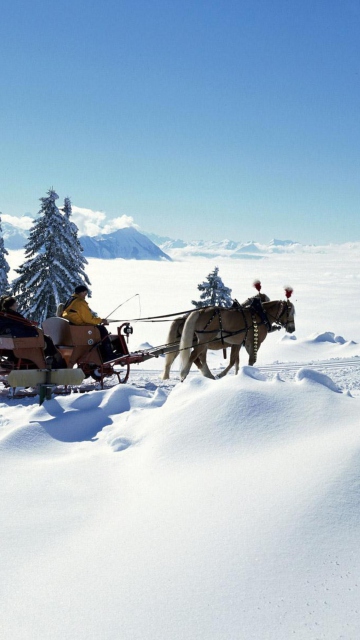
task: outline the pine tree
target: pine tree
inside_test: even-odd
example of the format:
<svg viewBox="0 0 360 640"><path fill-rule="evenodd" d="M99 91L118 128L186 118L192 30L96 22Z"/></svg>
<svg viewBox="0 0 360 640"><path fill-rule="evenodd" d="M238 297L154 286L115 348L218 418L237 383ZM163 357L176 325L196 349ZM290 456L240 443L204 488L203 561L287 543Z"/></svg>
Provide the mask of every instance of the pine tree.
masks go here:
<svg viewBox="0 0 360 640"><path fill-rule="evenodd" d="M8 273L10 269L7 260L5 256L8 255L8 251L5 249L3 236L2 233L1 216L0 219L0 295L5 295L3 294L9 293L10 286L8 280Z"/></svg>
<svg viewBox="0 0 360 640"><path fill-rule="evenodd" d="M64 222L66 226L65 234L71 239L70 246L70 254L66 254L67 262L72 268L72 273L73 279L71 285L71 290L69 290L69 295L71 294L76 286L81 284L90 285L90 281L85 271L85 267L88 263L83 253L83 248L78 238L78 227L70 219L72 212L71 200L68 196L64 200L64 206L62 210L64 214ZM67 251L68 246L64 247L64 251Z"/></svg>
<svg viewBox="0 0 360 640"><path fill-rule="evenodd" d="M42 204L39 213L39 217L33 224L28 242L25 246L25 262L15 271L20 275L12 284L14 294L18 299L20 310L34 320L40 323L48 317L55 315L58 304L66 300L73 291L75 285L89 280L83 274L83 281L77 271L78 263L74 261L74 233L70 231L70 224L69 217L60 212L56 204L58 196L54 190L50 189L45 197L40 199Z"/></svg>
<svg viewBox="0 0 360 640"><path fill-rule="evenodd" d="M216 267L205 279L207 280L196 286L201 293L199 301L192 301L192 303L196 308L200 308L208 306L212 306L231 307L233 302L231 295L232 290L225 286L221 278L218 274L220 268Z"/></svg>

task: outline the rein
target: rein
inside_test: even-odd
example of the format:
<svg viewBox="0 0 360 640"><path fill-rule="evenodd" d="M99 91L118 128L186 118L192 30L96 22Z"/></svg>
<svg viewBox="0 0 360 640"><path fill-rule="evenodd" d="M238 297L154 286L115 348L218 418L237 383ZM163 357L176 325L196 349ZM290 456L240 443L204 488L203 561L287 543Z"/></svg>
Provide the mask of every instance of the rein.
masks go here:
<svg viewBox="0 0 360 640"><path fill-rule="evenodd" d="M124 319L108 321L111 322L157 322L166 321L167 318L172 318L175 316L180 316L188 314L199 309L194 308L192 309L183 311L170 314L141 318ZM206 309L210 307L208 306L204 307L199 308L201 309Z"/></svg>

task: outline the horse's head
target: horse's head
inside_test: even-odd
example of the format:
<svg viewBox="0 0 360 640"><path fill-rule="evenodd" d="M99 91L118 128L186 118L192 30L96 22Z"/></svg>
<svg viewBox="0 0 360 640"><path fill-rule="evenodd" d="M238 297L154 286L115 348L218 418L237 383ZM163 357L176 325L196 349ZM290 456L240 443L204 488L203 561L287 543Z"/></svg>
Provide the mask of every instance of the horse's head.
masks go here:
<svg viewBox="0 0 360 640"><path fill-rule="evenodd" d="M289 333L293 333L295 330L295 310L294 306L289 299L292 293L292 288L288 287L285 290L286 300L278 300L267 303L263 303L263 307L270 319L273 326L278 325L278 328L283 327Z"/></svg>
<svg viewBox="0 0 360 640"><path fill-rule="evenodd" d="M292 287L285 287L285 291L286 301L281 302L281 307L277 321L285 328L286 332L291 333L295 332L295 310L294 305L290 302L290 298L293 292Z"/></svg>
<svg viewBox="0 0 360 640"><path fill-rule="evenodd" d="M285 302L284 300L284 307L278 320L288 333L293 333L295 330L295 309L293 304L288 300Z"/></svg>
<svg viewBox="0 0 360 640"><path fill-rule="evenodd" d="M283 301L284 300L279 300L268 303L265 303L264 307L269 307L273 309L272 313L268 311L267 312L271 320L274 325L278 325L278 328L282 327L289 333L293 333L295 330L295 309L293 304L289 300Z"/></svg>

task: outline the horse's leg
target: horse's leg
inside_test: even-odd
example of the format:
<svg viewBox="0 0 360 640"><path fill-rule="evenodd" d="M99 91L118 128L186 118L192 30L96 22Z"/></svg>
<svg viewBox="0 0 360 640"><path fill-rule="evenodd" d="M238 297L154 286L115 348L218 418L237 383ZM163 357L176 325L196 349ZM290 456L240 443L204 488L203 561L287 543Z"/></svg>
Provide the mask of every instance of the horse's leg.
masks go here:
<svg viewBox="0 0 360 640"><path fill-rule="evenodd" d="M170 378L170 370L173 363L179 353L179 347L181 336L182 330L185 323L185 317L180 317L173 320L170 326L166 342L167 345L173 345L179 342L177 350L166 353L165 357L165 361L163 373L160 377L165 380Z"/></svg>
<svg viewBox="0 0 360 640"><path fill-rule="evenodd" d="M253 341L247 339L245 343L245 347L247 352L249 356L248 363L251 366L253 366L256 360L254 349Z"/></svg>
<svg viewBox="0 0 360 640"><path fill-rule="evenodd" d="M200 371L205 375L207 374L203 373L204 365L202 354L202 348L198 346L194 347L189 356L188 362L186 364L184 368L184 365L181 371L180 375L182 382L186 378L191 368L192 364L195 364ZM209 371L210 375L206 377L213 377Z"/></svg>
<svg viewBox="0 0 360 640"><path fill-rule="evenodd" d="M257 357L258 352L263 341L264 341L268 334L268 331L265 326L261 326L259 327L258 336L258 343L257 352L255 355L255 359L253 363L251 363L252 365L256 363Z"/></svg>
<svg viewBox="0 0 360 640"><path fill-rule="evenodd" d="M241 345L233 345L234 350L235 368L235 375L237 375L239 371L240 361L240 353Z"/></svg>
<svg viewBox="0 0 360 640"><path fill-rule="evenodd" d="M257 359L257 354L262 342L264 341L268 333L265 327L259 327L258 338L258 344L256 354L254 348L254 341L248 337L245 343L245 347L249 355L249 360L248 365L253 366Z"/></svg>
<svg viewBox="0 0 360 640"><path fill-rule="evenodd" d="M236 344L232 344L234 345L231 345L230 357L230 361L228 366L218 375L218 378L221 378L225 376L231 369L235 364L235 374L237 374L239 369L239 362L240 358L239 356L241 345Z"/></svg>
<svg viewBox="0 0 360 640"><path fill-rule="evenodd" d="M163 372L161 376L161 379L166 380L170 378L170 370L172 365L179 353L179 351L176 351L168 353L165 356L165 361L164 368Z"/></svg>
<svg viewBox="0 0 360 640"><path fill-rule="evenodd" d="M200 344L197 348L199 355L197 359L198 360L200 364L199 368L203 376L211 379L215 379L214 375L211 372L207 364L206 356L207 354L207 346L204 346L200 352L201 346Z"/></svg>
<svg viewBox="0 0 360 640"><path fill-rule="evenodd" d="M199 311L194 311L189 315L183 328L180 346L180 356L181 362L180 379L183 381L187 376L190 370L192 364L196 359L198 354L195 347L191 353L191 349L193 345L196 323L199 317Z"/></svg>
<svg viewBox="0 0 360 640"><path fill-rule="evenodd" d="M190 361L196 365L204 376L213 379L215 378L208 367L206 359L207 347L202 345L197 345L193 350L190 357Z"/></svg>

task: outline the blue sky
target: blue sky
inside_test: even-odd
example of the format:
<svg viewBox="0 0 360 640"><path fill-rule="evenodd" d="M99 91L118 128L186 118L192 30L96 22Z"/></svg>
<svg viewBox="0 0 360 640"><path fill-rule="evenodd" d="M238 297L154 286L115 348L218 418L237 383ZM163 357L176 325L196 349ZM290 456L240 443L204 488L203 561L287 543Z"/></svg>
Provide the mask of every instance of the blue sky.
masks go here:
<svg viewBox="0 0 360 640"><path fill-rule="evenodd" d="M360 29L360 0L138 0L56 0L13 1L3 4L0 27L1 57L1 82L0 209L3 214L18 216L39 211L39 199L52 185L62 198L69 195L77 207L104 212L107 219L130 215L142 230L185 239L224 239L267 241L274 237L314 243L360 240Z"/></svg>

